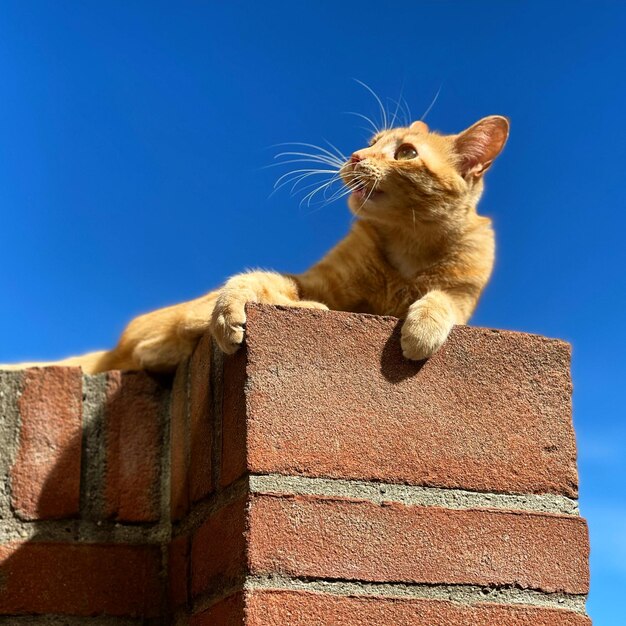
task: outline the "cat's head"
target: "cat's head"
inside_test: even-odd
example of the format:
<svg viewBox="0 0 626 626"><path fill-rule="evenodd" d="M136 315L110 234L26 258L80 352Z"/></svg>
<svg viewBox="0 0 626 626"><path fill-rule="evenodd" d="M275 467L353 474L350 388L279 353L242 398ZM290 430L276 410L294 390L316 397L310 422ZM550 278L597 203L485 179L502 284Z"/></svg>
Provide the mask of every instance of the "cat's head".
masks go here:
<svg viewBox="0 0 626 626"><path fill-rule="evenodd" d="M431 131L423 121L417 121L407 127L396 128L383 131L374 136L367 147L356 151L340 170L344 184L353 189L348 205L354 214L365 219L400 224L412 221L458 223L476 206L483 189L483 175L504 147L509 133L509 121L503 116L490 116L480 120L466 130L456 135L442 135Z"/></svg>

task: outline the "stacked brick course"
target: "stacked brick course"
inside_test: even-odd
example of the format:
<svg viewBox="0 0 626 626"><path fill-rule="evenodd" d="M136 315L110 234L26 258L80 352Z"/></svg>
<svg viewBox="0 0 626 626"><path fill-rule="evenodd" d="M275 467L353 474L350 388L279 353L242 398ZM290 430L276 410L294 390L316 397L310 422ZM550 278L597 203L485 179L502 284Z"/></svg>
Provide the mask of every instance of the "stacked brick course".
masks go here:
<svg viewBox="0 0 626 626"><path fill-rule="evenodd" d="M247 346L232 357L223 357L206 337L173 379L115 372L90 377L71 367L0 373L0 473L0 607L0 624L162 624L270 626L393 625L589 625L583 606L588 588L588 541L585 523L578 515L574 433L572 429L568 346L562 342L516 333L459 327L439 353L423 364L404 360L400 351L397 319L270 307L248 306Z"/></svg>
<svg viewBox="0 0 626 626"><path fill-rule="evenodd" d="M164 608L163 546L170 540L171 524L163 503L164 454L168 435L167 404L168 386L144 374L112 372L98 377L83 377L79 368L52 368L0 373L1 445L2 487L0 491L0 615L0 623L88 623L88 616L111 616L96 619L93 623L124 623L112 617L142 616L150 623L158 623ZM45 620L35 621L26 615L46 615Z"/></svg>

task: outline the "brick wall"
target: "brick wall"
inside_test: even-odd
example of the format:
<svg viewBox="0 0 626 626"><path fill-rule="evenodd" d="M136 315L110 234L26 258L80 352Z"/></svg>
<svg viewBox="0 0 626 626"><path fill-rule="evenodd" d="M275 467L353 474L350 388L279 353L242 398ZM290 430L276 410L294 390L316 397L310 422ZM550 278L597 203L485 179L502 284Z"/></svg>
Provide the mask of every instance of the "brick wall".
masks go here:
<svg viewBox="0 0 626 626"><path fill-rule="evenodd" d="M443 349L425 364L405 361L400 354L398 320L362 315L249 306L246 349L224 358L206 337L172 380L136 373L84 376L74 368L52 368L0 373L0 524L0 624L160 624L278 626L393 625L590 625L583 608L588 587L588 540L585 522L578 516L576 454L571 415L568 345L541 337L475 328L457 327Z"/></svg>

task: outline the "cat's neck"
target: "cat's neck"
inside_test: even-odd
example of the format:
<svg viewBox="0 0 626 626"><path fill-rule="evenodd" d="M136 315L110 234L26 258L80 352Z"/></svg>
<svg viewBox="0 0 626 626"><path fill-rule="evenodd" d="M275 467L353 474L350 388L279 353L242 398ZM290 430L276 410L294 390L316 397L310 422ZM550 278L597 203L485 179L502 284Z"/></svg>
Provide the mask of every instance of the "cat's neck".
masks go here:
<svg viewBox="0 0 626 626"><path fill-rule="evenodd" d="M402 229L393 226L379 225L378 230L383 253L388 262L405 278L409 278L423 270L423 269L439 262L446 257L450 242L443 232L434 225L417 224L415 228Z"/></svg>
<svg viewBox="0 0 626 626"><path fill-rule="evenodd" d="M418 222L406 225L387 224L383 222L371 223L368 226L373 232L382 255L393 268L406 278L410 278L429 267L450 261L455 257L458 250L471 240L475 231L489 225L490 220L479 216L472 210L466 222L455 224L443 224L436 222Z"/></svg>

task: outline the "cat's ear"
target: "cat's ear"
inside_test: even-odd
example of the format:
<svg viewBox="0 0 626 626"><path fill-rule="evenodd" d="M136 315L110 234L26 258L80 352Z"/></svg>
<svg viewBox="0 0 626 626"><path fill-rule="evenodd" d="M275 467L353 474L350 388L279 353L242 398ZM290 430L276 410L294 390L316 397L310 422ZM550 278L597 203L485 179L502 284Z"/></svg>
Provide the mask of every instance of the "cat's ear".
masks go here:
<svg viewBox="0 0 626 626"><path fill-rule="evenodd" d="M416 131L424 133L428 133L429 129L428 125L424 122L420 120L416 121L414 121L410 126L409 128L414 131Z"/></svg>
<svg viewBox="0 0 626 626"><path fill-rule="evenodd" d="M458 135L455 140L455 148L459 158L459 169L462 176L466 177L470 176L479 177L487 170L503 148L509 135L509 120L505 117L496 115L483 118Z"/></svg>

